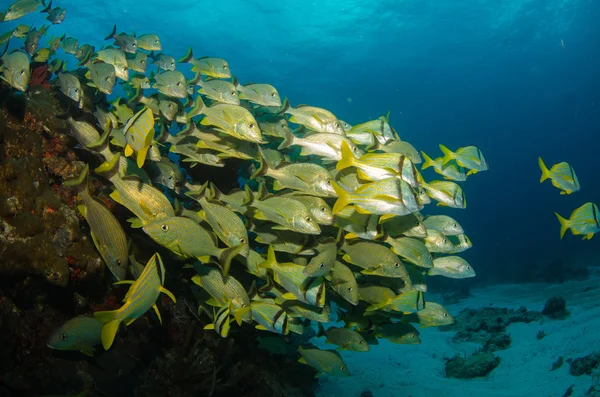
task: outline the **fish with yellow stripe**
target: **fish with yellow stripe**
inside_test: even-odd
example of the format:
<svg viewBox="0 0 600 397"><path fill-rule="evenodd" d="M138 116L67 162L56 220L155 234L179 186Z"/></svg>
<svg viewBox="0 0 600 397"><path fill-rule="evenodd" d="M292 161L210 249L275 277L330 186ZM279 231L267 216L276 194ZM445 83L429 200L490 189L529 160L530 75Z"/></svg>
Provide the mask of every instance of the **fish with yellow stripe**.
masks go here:
<svg viewBox="0 0 600 397"><path fill-rule="evenodd" d="M444 166L454 159L458 165L469 169L466 176L482 171L488 170L488 163L481 150L474 146L461 147L454 152L450 150L445 146L440 144L439 147L443 153L442 164Z"/></svg>
<svg viewBox="0 0 600 397"><path fill-rule="evenodd" d="M143 315L149 310L153 308L162 324L162 320L156 302L161 292L167 295L173 302L177 302L175 296L169 291L163 287L165 279L165 269L160 255L156 252L147 263L141 275L134 281L128 280L120 281L114 284L132 284L124 299L124 305L120 308L116 310L95 312L94 317L103 324L101 336L103 346L107 351L112 345L120 324L123 322L127 326Z"/></svg>
<svg viewBox="0 0 600 397"><path fill-rule="evenodd" d="M596 204L588 202L573 211L569 219L562 218L558 213L555 213L561 225L560 237L563 238L567 230L570 229L573 235L584 235L583 239L591 239L596 232L600 231L600 213Z"/></svg>
<svg viewBox="0 0 600 397"><path fill-rule="evenodd" d="M94 243L105 263L117 280L122 280L126 275L128 264L128 247L127 238L123 229L119 222L109 209L91 196L88 190L87 181L89 167L87 164L80 175L76 180L66 181L64 185L73 187L79 194L82 204L78 205L78 209L90 226L90 232Z"/></svg>
<svg viewBox="0 0 600 397"><path fill-rule="evenodd" d="M541 157L538 158L538 163L542 173L540 180L540 183L544 182L546 179L550 179L552 184L557 188L561 190L560 194L570 194L580 190L580 185L578 179L572 166L570 166L567 162L563 162L553 165L549 170L546 166Z"/></svg>
<svg viewBox="0 0 600 397"><path fill-rule="evenodd" d="M136 161L139 168L143 166L149 149L152 144L154 137L154 117L151 109L145 107L128 120L128 121L123 130L124 132L127 144L126 144L124 153L127 158L135 152L136 154Z"/></svg>

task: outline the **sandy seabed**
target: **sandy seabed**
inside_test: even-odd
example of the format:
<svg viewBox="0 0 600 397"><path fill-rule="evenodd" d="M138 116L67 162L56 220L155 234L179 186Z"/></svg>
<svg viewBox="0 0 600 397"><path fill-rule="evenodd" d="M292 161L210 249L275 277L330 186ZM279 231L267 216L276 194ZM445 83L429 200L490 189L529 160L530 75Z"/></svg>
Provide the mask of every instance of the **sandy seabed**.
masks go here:
<svg viewBox="0 0 600 397"><path fill-rule="evenodd" d="M594 383L593 377L588 375L577 377L570 375L567 360L600 351L600 267L592 267L590 279L582 281L570 281L563 284L505 284L471 290L472 297L457 304L444 306L456 317L464 308L474 309L488 306L517 309L522 306L533 311L541 311L547 298L558 295L564 297L571 316L564 320L547 319L530 323L514 323L508 326L506 332L511 335L512 343L509 349L495 352L501 359L500 365L486 377L466 380L445 377L445 360L459 354L469 354L480 348L479 344L469 342L457 344L451 342L455 332L442 332L434 328L420 329L422 345L398 345L382 340L367 353L340 351L352 374L350 378L321 377L317 397L349 397L359 396L366 390L371 390L373 397L442 397L495 396L560 397L574 384L572 397L583 396ZM550 371L552 365L562 355L566 363L556 371ZM427 294L428 300L441 302L440 298L434 294ZM539 341L536 336L541 329L547 335ZM334 345L325 345L321 337L318 347L334 348Z"/></svg>

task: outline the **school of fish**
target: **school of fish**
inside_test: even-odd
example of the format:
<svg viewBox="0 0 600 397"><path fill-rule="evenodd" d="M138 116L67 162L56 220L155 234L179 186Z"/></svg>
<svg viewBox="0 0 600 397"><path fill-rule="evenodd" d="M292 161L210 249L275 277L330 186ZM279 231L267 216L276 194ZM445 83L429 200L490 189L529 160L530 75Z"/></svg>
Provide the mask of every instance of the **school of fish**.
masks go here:
<svg viewBox="0 0 600 397"><path fill-rule="evenodd" d="M191 49L179 59L165 53L157 34L129 35L113 27L103 42L83 43L73 36L46 37L51 27L20 26L2 35L1 76L4 83L27 96L32 63L48 63L57 96L70 111L66 120L69 135L82 147L97 154L102 161L92 170L113 187L110 198L130 211L129 225L122 225L115 215L87 190L88 166L67 183L79 196L78 209L88 223L93 242L118 284L130 285L120 309L77 317L64 324L47 339L49 348L78 351L93 356L96 344L109 349L118 336L121 322L127 326L151 309L162 322L157 300L162 292L175 302L177 295L193 294L195 315L210 319L207 328L225 338L250 326L276 334L304 334L307 327L318 327L318 335L334 348L366 353L381 338L400 344L420 344L419 329L450 324L455 320L444 307L425 298L428 276L463 278L476 276L472 266L457 254L473 246L459 223L453 217L429 213L435 205L466 209L466 198L460 184L469 176L489 169L481 150L471 145L452 151L440 144L442 155L434 160L425 154L422 169L431 167L441 178L427 181L416 166L422 162L421 154L389 125L389 115L351 126L326 109L307 105L292 106L287 97L282 100L276 88L266 83L239 83L223 58L194 56ZM225 193L216 184L191 180L181 165L224 167L230 157L248 161L252 176L241 188ZM298 348L300 361L315 368L317 375L350 376L350 372L337 350L319 348L305 344ZM18 0L0 14L1 21L11 21L35 12L47 13L51 24L68 23L66 10L35 0ZM145 266L132 257L127 230L139 227L153 242L173 252L169 259L150 252ZM167 271L188 267L193 290L172 292L167 289ZM575 232L587 235L597 231L575 214L567 225ZM549 174L555 184L568 193L578 190L578 184L566 183L555 165ZM598 208L592 205L597 226Z"/></svg>

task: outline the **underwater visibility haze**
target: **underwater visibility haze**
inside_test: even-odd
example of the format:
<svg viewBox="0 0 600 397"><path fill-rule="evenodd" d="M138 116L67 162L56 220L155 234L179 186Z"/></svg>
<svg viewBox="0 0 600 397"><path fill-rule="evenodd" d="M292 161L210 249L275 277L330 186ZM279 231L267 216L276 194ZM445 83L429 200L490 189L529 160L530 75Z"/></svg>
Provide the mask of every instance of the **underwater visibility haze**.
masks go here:
<svg viewBox="0 0 600 397"><path fill-rule="evenodd" d="M247 0L146 2L132 1L1 0L0 15L0 396L127 396L449 396L600 395L599 298L599 170L595 161L600 140L600 3L592 0L364 1Z"/></svg>

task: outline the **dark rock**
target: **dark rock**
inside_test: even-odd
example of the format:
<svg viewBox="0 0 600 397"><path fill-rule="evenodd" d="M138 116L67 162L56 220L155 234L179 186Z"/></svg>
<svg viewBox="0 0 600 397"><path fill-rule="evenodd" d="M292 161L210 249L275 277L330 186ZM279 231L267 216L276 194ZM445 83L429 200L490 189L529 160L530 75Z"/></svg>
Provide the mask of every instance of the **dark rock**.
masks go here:
<svg viewBox="0 0 600 397"><path fill-rule="evenodd" d="M510 335L505 333L500 333L502 334L497 334L492 336L486 341L484 345L483 350L491 352L508 349L511 343L511 339Z"/></svg>
<svg viewBox="0 0 600 397"><path fill-rule="evenodd" d="M369 390L367 389L368 390L364 390L360 395L360 397L373 397L373 393Z"/></svg>
<svg viewBox="0 0 600 397"><path fill-rule="evenodd" d="M469 379L486 376L488 374L500 364L500 357L496 356L490 352L478 352L466 357L456 356L448 361L446 364L446 377L450 377L464 379Z"/></svg>
<svg viewBox="0 0 600 397"><path fill-rule="evenodd" d="M563 356L560 356L552 365L552 367L550 371L554 371L562 366L564 362L564 360Z"/></svg>
<svg viewBox="0 0 600 397"><path fill-rule="evenodd" d="M591 375L593 370L597 368L600 364L600 353L593 353L583 357L576 358L570 361L570 374L574 376L580 376L586 374Z"/></svg>
<svg viewBox="0 0 600 397"><path fill-rule="evenodd" d="M561 297L556 296L548 299L545 304L543 311L542 309L542 314L547 316L553 319L564 319L568 317L570 313L566 308L566 303L565 299Z"/></svg>

